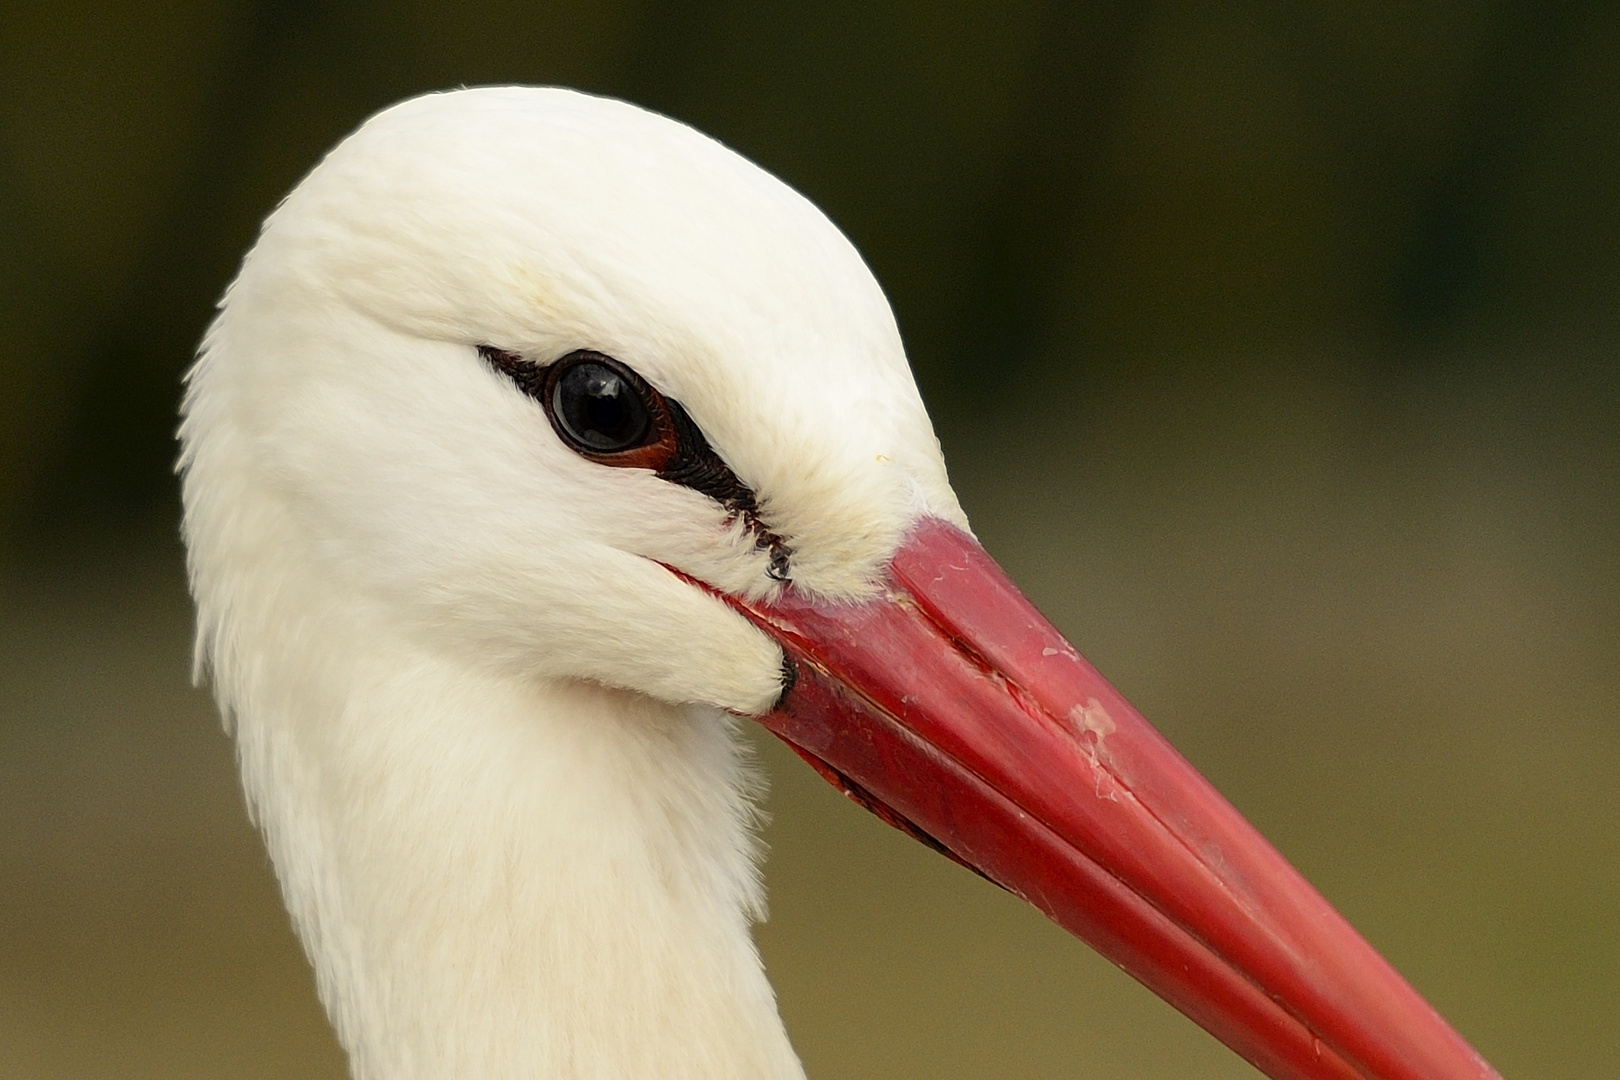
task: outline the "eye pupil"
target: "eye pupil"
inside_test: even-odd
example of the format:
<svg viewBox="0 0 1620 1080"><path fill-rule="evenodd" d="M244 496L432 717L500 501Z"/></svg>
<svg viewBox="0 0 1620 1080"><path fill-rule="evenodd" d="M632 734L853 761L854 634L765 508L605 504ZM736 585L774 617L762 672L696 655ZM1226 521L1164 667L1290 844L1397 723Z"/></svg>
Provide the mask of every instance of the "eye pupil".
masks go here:
<svg viewBox="0 0 1620 1080"><path fill-rule="evenodd" d="M555 380L552 399L553 414L566 435L584 450L597 453L614 453L636 447L644 441L652 425L646 406L637 390L620 374L604 363L586 360L569 365Z"/></svg>

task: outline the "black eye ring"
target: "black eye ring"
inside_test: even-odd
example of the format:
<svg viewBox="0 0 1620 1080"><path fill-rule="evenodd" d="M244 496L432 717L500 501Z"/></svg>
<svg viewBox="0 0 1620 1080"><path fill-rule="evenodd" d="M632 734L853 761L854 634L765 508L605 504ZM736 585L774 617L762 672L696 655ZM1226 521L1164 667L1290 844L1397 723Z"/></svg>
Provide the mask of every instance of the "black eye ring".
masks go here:
<svg viewBox="0 0 1620 1080"><path fill-rule="evenodd" d="M590 460L622 467L639 467L662 471L678 451L678 435L668 402L630 368L604 353L578 349L547 366L537 395L555 432L573 451Z"/></svg>
<svg viewBox="0 0 1620 1080"><path fill-rule="evenodd" d="M790 580L791 547L761 522L754 492L722 460L677 400L666 398L628 367L609 355L586 349L576 350L545 366L493 345L478 345L477 352L494 369L508 378L522 393L539 402L558 437L573 451L590 461L612 466L651 469L660 479L704 494L746 521L758 548L770 551L769 577L781 581ZM592 397L600 407L594 414L590 406Z"/></svg>

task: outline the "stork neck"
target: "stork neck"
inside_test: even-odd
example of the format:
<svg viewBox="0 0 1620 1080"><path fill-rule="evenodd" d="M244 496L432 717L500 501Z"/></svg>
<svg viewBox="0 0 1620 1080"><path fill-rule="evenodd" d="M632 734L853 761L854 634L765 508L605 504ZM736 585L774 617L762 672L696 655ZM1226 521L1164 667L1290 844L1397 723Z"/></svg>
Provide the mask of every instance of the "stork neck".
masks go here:
<svg viewBox="0 0 1620 1080"><path fill-rule="evenodd" d="M330 1014L359 1080L522 1077L801 1078L748 931L760 899L749 823L752 780L729 716L705 707L679 707L588 684L525 680L466 668L419 651L404 662L393 648L387 656L322 657L322 678L266 679L266 685L299 685L300 694L235 709L243 779Z"/></svg>

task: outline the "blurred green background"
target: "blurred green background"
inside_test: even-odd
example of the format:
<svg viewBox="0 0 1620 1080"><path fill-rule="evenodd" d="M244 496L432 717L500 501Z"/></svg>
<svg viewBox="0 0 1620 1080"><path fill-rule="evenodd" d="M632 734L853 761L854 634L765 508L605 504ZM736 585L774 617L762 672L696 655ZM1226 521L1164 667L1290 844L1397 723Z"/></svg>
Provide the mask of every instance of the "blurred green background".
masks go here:
<svg viewBox="0 0 1620 1080"><path fill-rule="evenodd" d="M657 0L600 3L150 0L73 5L7 0L0 29L0 1077L19 1078L341 1077L343 1069L242 804L210 700L187 685L189 631L171 466L178 376L259 220L327 147L376 108L419 90L495 82L562 83L630 98L702 127L801 188L851 234L890 294L961 494L983 540L1050 615L1509 1078L1620 1076L1620 163L1620 5L1548 1L1135 3ZM1244 1064L1031 911L846 805L788 754L761 742L770 773L772 919L758 933L789 1028L814 1077L1254 1077Z"/></svg>

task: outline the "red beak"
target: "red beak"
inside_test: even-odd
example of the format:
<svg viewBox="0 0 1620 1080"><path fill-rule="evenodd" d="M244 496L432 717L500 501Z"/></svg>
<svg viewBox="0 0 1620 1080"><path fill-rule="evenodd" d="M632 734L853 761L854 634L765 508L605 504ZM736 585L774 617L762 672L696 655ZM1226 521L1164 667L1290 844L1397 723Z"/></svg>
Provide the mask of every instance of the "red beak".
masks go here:
<svg viewBox="0 0 1620 1080"><path fill-rule="evenodd" d="M971 537L937 518L919 521L891 564L884 596L856 605L812 600L790 588L772 602L730 601L783 645L797 677L764 723L853 799L1031 903L1166 999L1274 1080L1500 1080L1499 1076L1213 788L1060 636Z"/></svg>

